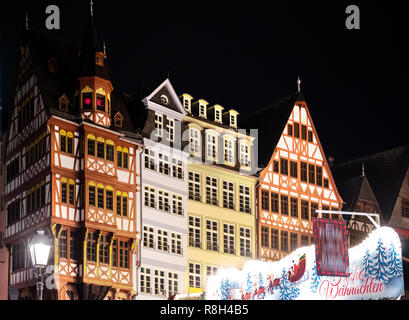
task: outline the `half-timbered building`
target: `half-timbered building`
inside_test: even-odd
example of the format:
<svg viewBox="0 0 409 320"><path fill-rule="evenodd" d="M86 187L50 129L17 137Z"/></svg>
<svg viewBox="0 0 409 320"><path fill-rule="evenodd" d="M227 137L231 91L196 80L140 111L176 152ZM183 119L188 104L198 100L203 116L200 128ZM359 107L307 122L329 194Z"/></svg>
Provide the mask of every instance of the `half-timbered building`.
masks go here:
<svg viewBox="0 0 409 320"><path fill-rule="evenodd" d="M134 104L138 114L145 116L141 130L143 138L144 149L141 158L141 214L140 223L137 227L142 236L139 254L139 265L137 279L138 293L136 299L166 299L175 295L184 293L183 280L186 269L187 221L187 159L189 154L183 151L182 135L183 119L185 112L170 81L167 79L143 99L141 103Z"/></svg>
<svg viewBox="0 0 409 320"><path fill-rule="evenodd" d="M82 46L75 46L31 30L26 30L19 42L19 72L5 150L6 177L4 198L7 214L5 241L10 253L9 285L13 285L19 289L20 299L32 299L35 294L35 282L27 251L27 242L37 230L43 229L52 240L54 245L48 268L44 294L46 299L130 299L135 294L136 254L138 246L137 217L139 190L139 165L138 150L141 146L131 122L122 95L116 90L109 63L98 39L92 14L88 23Z"/></svg>
<svg viewBox="0 0 409 320"><path fill-rule="evenodd" d="M258 208L257 222L258 226L258 257L263 260L279 260L300 246L311 245L313 238L313 218L317 217L316 209L339 211L342 207L342 200L338 192L309 110L302 95L299 91L283 99L252 114L245 122L247 128L258 128L258 145L259 165L261 169L259 173L259 184L257 192ZM323 217L338 219L338 215L327 214Z"/></svg>

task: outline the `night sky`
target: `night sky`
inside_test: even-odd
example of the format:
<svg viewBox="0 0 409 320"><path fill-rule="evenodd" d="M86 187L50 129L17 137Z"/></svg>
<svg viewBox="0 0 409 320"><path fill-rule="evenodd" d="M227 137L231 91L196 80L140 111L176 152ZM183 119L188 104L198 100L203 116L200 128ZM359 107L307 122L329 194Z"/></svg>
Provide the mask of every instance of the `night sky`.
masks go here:
<svg viewBox="0 0 409 320"><path fill-rule="evenodd" d="M189 93L196 99L204 98L212 105L217 103L228 109L234 108L244 116L297 90L297 75L302 79L302 92L306 99L327 157L332 156L337 163L351 158L388 149L409 143L406 90L408 85L407 54L402 48L407 41L407 18L401 2L389 1L385 4L337 1L316 2L274 1L263 2L249 1L188 1L108 1L94 0L94 17L100 40L106 40L107 55L121 90L136 96L145 88L153 89L165 80L168 75L178 94ZM16 41L24 27L25 11L29 12L29 27L75 44L81 44L89 14L89 1L0 1L1 47L2 54L1 71L5 103L12 97L16 75ZM50 4L58 5L61 13L61 30L47 31L45 8ZM361 30L346 30L346 8L350 4L358 5L361 13Z"/></svg>

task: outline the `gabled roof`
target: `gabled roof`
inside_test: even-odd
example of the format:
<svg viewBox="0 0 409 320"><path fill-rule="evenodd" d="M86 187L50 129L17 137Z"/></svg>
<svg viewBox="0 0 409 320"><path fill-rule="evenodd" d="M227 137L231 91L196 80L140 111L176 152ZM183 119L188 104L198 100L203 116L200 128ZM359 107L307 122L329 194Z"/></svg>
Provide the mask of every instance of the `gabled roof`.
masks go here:
<svg viewBox="0 0 409 320"><path fill-rule="evenodd" d="M146 97L146 101L151 101L168 108L172 110L182 114L182 115L186 115L186 111L182 105L177 94L176 93L169 79L167 79L159 85L151 94ZM161 95L165 95L168 97L169 101L167 105L164 105L161 100Z"/></svg>
<svg viewBox="0 0 409 320"><path fill-rule="evenodd" d="M249 116L241 120L241 127L248 129L258 129L258 158L259 166L263 167L267 166L273 154L275 147L278 143L282 133L285 127L293 109L297 101L306 101L300 92L296 92L266 107L254 112Z"/></svg>
<svg viewBox="0 0 409 320"><path fill-rule="evenodd" d="M365 174L375 195L377 201L381 210L382 217L387 224L391 216L405 177L409 167L409 145L360 158L336 165L333 169L333 173L338 184L343 181L347 181L360 175L362 171L362 164L364 164Z"/></svg>

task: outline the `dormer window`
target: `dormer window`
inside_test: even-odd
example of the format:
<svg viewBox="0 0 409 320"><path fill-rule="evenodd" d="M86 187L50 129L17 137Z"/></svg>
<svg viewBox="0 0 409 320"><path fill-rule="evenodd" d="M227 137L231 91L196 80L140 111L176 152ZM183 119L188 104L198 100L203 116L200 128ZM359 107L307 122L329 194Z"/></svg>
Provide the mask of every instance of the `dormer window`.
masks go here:
<svg viewBox="0 0 409 320"><path fill-rule="evenodd" d="M88 110L92 109L92 99L93 95L92 92L86 92L82 94L82 105L84 110Z"/></svg>
<svg viewBox="0 0 409 320"><path fill-rule="evenodd" d="M97 106L96 106L98 111L102 111L105 112L105 96L100 94L97 94L96 97L96 102Z"/></svg>
<svg viewBox="0 0 409 320"><path fill-rule="evenodd" d="M123 125L123 119L122 115L118 112L114 117L114 123L115 127L117 127L121 128Z"/></svg>
<svg viewBox="0 0 409 320"><path fill-rule="evenodd" d="M69 101L67 97L65 96L67 95L62 95L64 96L60 97L59 102L59 108L62 112L63 111L67 112L68 110L69 105Z"/></svg>
<svg viewBox="0 0 409 320"><path fill-rule="evenodd" d="M230 126L235 127L237 126L236 121L236 115L232 114L230 114Z"/></svg>
<svg viewBox="0 0 409 320"><path fill-rule="evenodd" d="M199 116L205 118L207 118L207 107L208 103L204 100L199 100Z"/></svg>
<svg viewBox="0 0 409 320"><path fill-rule="evenodd" d="M215 121L217 122L221 122L222 117L222 113L220 109L215 109Z"/></svg>
<svg viewBox="0 0 409 320"><path fill-rule="evenodd" d="M95 58L96 56L96 60L95 60L97 65L102 66L104 66L104 54L101 52L97 52Z"/></svg>
<svg viewBox="0 0 409 320"><path fill-rule="evenodd" d="M191 102L193 98L193 97L188 94L183 94L182 96L182 100L183 106L186 111L190 113L191 111Z"/></svg>
<svg viewBox="0 0 409 320"><path fill-rule="evenodd" d="M237 118L238 112L234 110L230 110L229 113L229 126L235 128L237 128Z"/></svg>

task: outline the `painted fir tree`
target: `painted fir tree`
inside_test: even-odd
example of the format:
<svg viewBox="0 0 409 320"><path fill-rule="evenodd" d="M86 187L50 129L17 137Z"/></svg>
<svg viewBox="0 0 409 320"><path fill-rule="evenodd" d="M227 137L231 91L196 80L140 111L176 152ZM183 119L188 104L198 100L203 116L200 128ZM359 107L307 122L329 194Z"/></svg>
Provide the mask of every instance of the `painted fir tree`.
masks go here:
<svg viewBox="0 0 409 320"><path fill-rule="evenodd" d="M220 290L221 296L221 300L228 300L230 299L229 295L230 295L231 288L231 284L228 278L224 279L226 280L222 280Z"/></svg>
<svg viewBox="0 0 409 320"><path fill-rule="evenodd" d="M402 260L395 247L392 242L389 255L389 267L390 273L389 271L390 278L401 276L403 275L403 271Z"/></svg>
<svg viewBox="0 0 409 320"><path fill-rule="evenodd" d="M321 278L318 274L316 265L316 261L314 261L313 266L311 279L310 290L314 293L316 293L318 289L319 283L321 282Z"/></svg>
<svg viewBox="0 0 409 320"><path fill-rule="evenodd" d="M283 269L282 274L280 281L280 287L281 285L280 294L280 300L292 300L298 297L300 293L300 289L295 286L291 286L291 282L288 278L287 273L285 269Z"/></svg>
<svg viewBox="0 0 409 320"><path fill-rule="evenodd" d="M365 277L369 277L372 273L372 267L371 269L372 261L371 256L368 249L367 249L363 258L363 269Z"/></svg>
<svg viewBox="0 0 409 320"><path fill-rule="evenodd" d="M371 275L375 277L377 280L381 280L385 282L389 280L390 269L389 271L389 258L381 239L379 237L376 250L375 255L372 260L371 267Z"/></svg>
<svg viewBox="0 0 409 320"><path fill-rule="evenodd" d="M264 299L265 297L265 287L263 277L263 275L260 271L259 274L259 287L260 293L258 298L260 299Z"/></svg>
<svg viewBox="0 0 409 320"><path fill-rule="evenodd" d="M252 293L252 291L253 285L251 280L251 276L250 271L247 275L246 283L246 287L245 292L246 294L251 293Z"/></svg>

